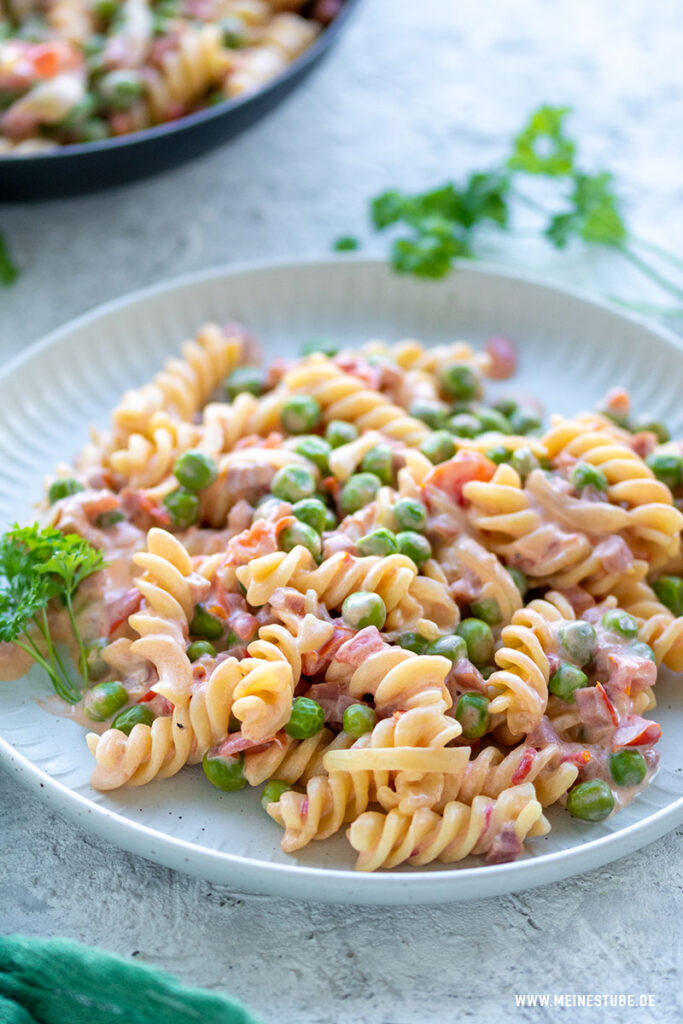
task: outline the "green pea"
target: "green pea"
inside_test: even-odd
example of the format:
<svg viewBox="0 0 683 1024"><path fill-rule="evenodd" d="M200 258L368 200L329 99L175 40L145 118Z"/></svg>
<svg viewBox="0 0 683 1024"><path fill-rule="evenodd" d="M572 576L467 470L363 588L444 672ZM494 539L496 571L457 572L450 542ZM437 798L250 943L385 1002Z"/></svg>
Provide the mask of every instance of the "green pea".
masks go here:
<svg viewBox="0 0 683 1024"><path fill-rule="evenodd" d="M240 49L246 44L245 28L244 24L239 18L226 16L220 20L220 26L223 45L229 49Z"/></svg>
<svg viewBox="0 0 683 1024"><path fill-rule="evenodd" d="M399 532L396 536L399 552L412 560L418 569L427 561L431 558L432 550L430 542L422 535L413 531L408 530Z"/></svg>
<svg viewBox="0 0 683 1024"><path fill-rule="evenodd" d="M510 423L513 433L525 435L538 431L542 428L542 420L534 410L518 407L510 416Z"/></svg>
<svg viewBox="0 0 683 1024"><path fill-rule="evenodd" d="M488 680L498 669L496 665L480 666L479 670L484 680Z"/></svg>
<svg viewBox="0 0 683 1024"><path fill-rule="evenodd" d="M208 641L193 641L187 648L187 655L190 661L194 662L203 656L216 657L217 652L214 646Z"/></svg>
<svg viewBox="0 0 683 1024"><path fill-rule="evenodd" d="M210 757L208 752L203 756L202 765L206 777L213 786L224 791L231 792L241 790L247 784L243 773L244 757L242 753L231 757Z"/></svg>
<svg viewBox="0 0 683 1024"><path fill-rule="evenodd" d="M493 408L500 412L509 420L519 407L518 402L514 399L510 397L501 397L493 403Z"/></svg>
<svg viewBox="0 0 683 1024"><path fill-rule="evenodd" d="M422 421L433 430L437 430L444 426L448 413L448 409L445 404L437 401L425 400L416 400L409 408L409 415Z"/></svg>
<svg viewBox="0 0 683 1024"><path fill-rule="evenodd" d="M635 618L628 613L617 608L609 610L603 614L601 621L604 628L617 633L624 637L631 639L635 639L638 635L638 624Z"/></svg>
<svg viewBox="0 0 683 1024"><path fill-rule="evenodd" d="M48 499L50 504L84 490L84 486L74 478L60 478L51 483L48 493Z"/></svg>
<svg viewBox="0 0 683 1024"><path fill-rule="evenodd" d="M292 396L285 401L282 408L280 417L283 428L290 434L304 434L314 429L320 420L322 412L320 405L316 399L312 396L302 394Z"/></svg>
<svg viewBox="0 0 683 1024"><path fill-rule="evenodd" d="M110 137L111 133L110 128L107 122L100 118L91 118L86 123L79 127L77 134L77 141L84 142L98 142Z"/></svg>
<svg viewBox="0 0 683 1024"><path fill-rule="evenodd" d="M408 631L399 636L398 641L399 646L404 649L419 655L425 654L429 646L429 642L427 638L416 632Z"/></svg>
<svg viewBox="0 0 683 1024"><path fill-rule="evenodd" d="M312 471L306 467L295 465L287 465L277 471L272 480L271 485L272 494L281 500L293 503L313 496L316 489L316 482Z"/></svg>
<svg viewBox="0 0 683 1024"><path fill-rule="evenodd" d="M318 558L322 552L322 544L320 536L313 528L303 521L298 521L283 529L279 535L279 544L282 551L289 552L295 547L302 546L312 554L314 558Z"/></svg>
<svg viewBox="0 0 683 1024"><path fill-rule="evenodd" d="M386 528L379 528L359 539L356 546L360 555L365 556L380 556L385 557L392 554L398 553L398 545L394 533Z"/></svg>
<svg viewBox="0 0 683 1024"><path fill-rule="evenodd" d="M508 566L507 571L512 578L521 596L524 597L528 589L528 583L527 578L523 571L515 567Z"/></svg>
<svg viewBox="0 0 683 1024"><path fill-rule="evenodd" d="M343 714L343 719L342 723L344 733L353 738L358 738L367 733L372 731L376 722L376 714L374 710L368 706L363 704L355 704L346 708Z"/></svg>
<svg viewBox="0 0 683 1024"><path fill-rule="evenodd" d="M393 468L393 452L390 446L382 444L374 447L366 454L362 461L361 467L362 471L374 474L378 477L383 484L388 485L392 484L394 475Z"/></svg>
<svg viewBox="0 0 683 1024"><path fill-rule="evenodd" d="M110 666L103 659L102 654L109 642L107 639L101 638L87 645L86 650L86 664L89 679L94 680L100 679L109 672Z"/></svg>
<svg viewBox="0 0 683 1024"><path fill-rule="evenodd" d="M325 432L325 438L333 449L357 440L359 434L357 428L353 424L340 420L333 420L328 425Z"/></svg>
<svg viewBox="0 0 683 1024"><path fill-rule="evenodd" d="M496 432L508 435L512 433L512 429L509 421L506 416L496 409L490 408L482 408L476 414L479 421L481 432Z"/></svg>
<svg viewBox="0 0 683 1024"><path fill-rule="evenodd" d="M622 787L631 787L639 785L645 779L647 772L647 764L642 754L636 750L623 749L616 752L611 753L609 762L610 772L615 783Z"/></svg>
<svg viewBox="0 0 683 1024"><path fill-rule="evenodd" d="M324 713L322 707L314 700L304 697L298 697L293 701L290 719L284 728L286 733L294 739L306 739L318 733L324 727Z"/></svg>
<svg viewBox="0 0 683 1024"><path fill-rule="evenodd" d="M103 721L109 718L122 708L129 700L129 693L120 681L98 683L87 692L83 700L83 710L87 717L95 721Z"/></svg>
<svg viewBox="0 0 683 1024"><path fill-rule="evenodd" d="M614 797L608 784L600 779L593 779L575 785L569 792L567 802L567 811L575 818L593 822L601 821L608 817L614 808Z"/></svg>
<svg viewBox="0 0 683 1024"><path fill-rule="evenodd" d="M119 7L117 0L95 0L94 7L94 11L98 19L105 21L111 20L118 11Z"/></svg>
<svg viewBox="0 0 683 1024"><path fill-rule="evenodd" d="M380 595L369 592L360 591L348 595L342 606L342 617L346 625L359 630L373 625L378 629L382 629L386 620L386 607Z"/></svg>
<svg viewBox="0 0 683 1024"><path fill-rule="evenodd" d="M549 679L549 691L556 696L568 703L575 703L575 690L588 686L588 676L577 667L564 661Z"/></svg>
<svg viewBox="0 0 683 1024"><path fill-rule="evenodd" d="M458 414L465 414L476 417L479 405L475 402L456 401L451 404L450 412L451 416Z"/></svg>
<svg viewBox="0 0 683 1024"><path fill-rule="evenodd" d="M468 649L465 640L459 635L441 636L429 644L426 653L430 655L436 655L445 657L454 663L468 656Z"/></svg>
<svg viewBox="0 0 683 1024"><path fill-rule="evenodd" d="M484 695L474 692L462 694L457 703L455 716L462 726L462 735L468 739L480 738L486 733L488 726L488 712L489 700Z"/></svg>
<svg viewBox="0 0 683 1024"><path fill-rule="evenodd" d="M534 470L540 468L540 463L529 447L523 446L514 451L510 460L511 465L523 480Z"/></svg>
<svg viewBox="0 0 683 1024"><path fill-rule="evenodd" d="M487 450L485 454L488 459L498 465L509 462L511 461L512 451L503 445L497 445Z"/></svg>
<svg viewBox="0 0 683 1024"><path fill-rule="evenodd" d="M628 649L631 653L648 660L655 664L657 663L653 649L646 643L641 641L635 641L629 645Z"/></svg>
<svg viewBox="0 0 683 1024"><path fill-rule="evenodd" d="M107 73L99 81L98 88L103 104L114 111L121 112L128 111L141 97L143 93L143 79L139 73L131 69L119 69Z"/></svg>
<svg viewBox="0 0 683 1024"><path fill-rule="evenodd" d="M145 705L137 704L122 711L112 720L111 727L129 735L135 726L139 724L150 726L154 723L154 715L150 708Z"/></svg>
<svg viewBox="0 0 683 1024"><path fill-rule="evenodd" d="M665 484L672 490L678 489L683 481L683 456L679 454L658 452L648 455L645 461L654 474L656 478Z"/></svg>
<svg viewBox="0 0 683 1024"><path fill-rule="evenodd" d="M502 613L498 601L493 598L483 598L471 604L470 609L473 617L481 620L491 626L499 624L502 620Z"/></svg>
<svg viewBox="0 0 683 1024"><path fill-rule="evenodd" d="M596 632L591 624L582 620L566 624L559 630L560 643L571 659L581 666L589 662L592 658L596 640Z"/></svg>
<svg viewBox="0 0 683 1024"><path fill-rule="evenodd" d="M206 610L200 603L195 606L193 615L189 625L190 635L211 641L220 639L223 635L225 628L223 621Z"/></svg>
<svg viewBox="0 0 683 1024"><path fill-rule="evenodd" d="M71 107L65 117L59 122L58 127L68 132L76 132L91 118L95 111L96 103L94 96L87 92L80 100Z"/></svg>
<svg viewBox="0 0 683 1024"><path fill-rule="evenodd" d="M290 784L282 780L275 779L271 779L264 786L261 796L261 803L265 811L269 803L278 803L284 792L291 791L292 787Z"/></svg>
<svg viewBox="0 0 683 1024"><path fill-rule="evenodd" d="M331 358L337 355L339 351L338 345L328 338L324 337L314 337L304 341L301 346L301 353L303 357L319 353Z"/></svg>
<svg viewBox="0 0 683 1024"><path fill-rule="evenodd" d="M292 512L295 517L318 534L322 533L326 525L328 508L319 498L305 498L295 503L292 508Z"/></svg>
<svg viewBox="0 0 683 1024"><path fill-rule="evenodd" d="M427 518L425 506L421 502L411 498L402 498L393 506L393 513L401 530L412 530L421 531L425 529L427 524Z"/></svg>
<svg viewBox="0 0 683 1024"><path fill-rule="evenodd" d="M335 530L338 524L337 522L337 518L334 513L331 509L327 508L326 510L325 531L331 531Z"/></svg>
<svg viewBox="0 0 683 1024"><path fill-rule="evenodd" d="M457 628L457 633L465 642L467 649L467 656L474 665L484 665L493 661L494 647L494 639L489 625L480 619L471 617L463 620Z"/></svg>
<svg viewBox="0 0 683 1024"><path fill-rule="evenodd" d="M382 482L375 474L365 472L352 475L342 489L340 501L342 510L345 514L351 514L358 511L374 500Z"/></svg>
<svg viewBox="0 0 683 1024"><path fill-rule="evenodd" d="M447 427L451 433L459 437L474 438L481 432L481 427L478 419L474 416L467 413L460 413L451 417L447 422Z"/></svg>
<svg viewBox="0 0 683 1024"><path fill-rule="evenodd" d="M125 519L123 512L119 509L115 508L99 513L96 518L96 524L99 529L109 529Z"/></svg>
<svg viewBox="0 0 683 1024"><path fill-rule="evenodd" d="M446 393L453 398L461 400L468 400L479 396L481 392L481 385L477 376L470 367L464 364L451 364L443 369L440 375L441 385Z"/></svg>
<svg viewBox="0 0 683 1024"><path fill-rule="evenodd" d="M171 517L171 525L178 529L185 529L196 523L199 517L199 498L195 493L182 488L178 488L164 497L163 504Z"/></svg>
<svg viewBox="0 0 683 1024"><path fill-rule="evenodd" d="M670 433L666 425L659 420L643 417L635 421L631 427L632 432L647 432L654 433L659 443L664 444L670 440Z"/></svg>
<svg viewBox="0 0 683 1024"><path fill-rule="evenodd" d="M329 456L332 450L330 443L323 438L316 435L309 435L299 438L293 450L298 454L308 459L317 467L324 476L329 475Z"/></svg>
<svg viewBox="0 0 683 1024"><path fill-rule="evenodd" d="M420 452L434 464L438 464L448 460L454 456L456 451L456 446L450 434L444 430L437 430L426 437L420 446Z"/></svg>
<svg viewBox="0 0 683 1024"><path fill-rule="evenodd" d="M232 402L239 394L248 393L258 397L263 393L265 386L262 370L256 366L239 366L225 379L224 386L227 398Z"/></svg>
<svg viewBox="0 0 683 1024"><path fill-rule="evenodd" d="M599 491L606 491L608 486L608 480L602 470L588 463L582 462L578 462L571 471L571 482L577 492L581 493L585 488L590 486Z"/></svg>
<svg viewBox="0 0 683 1024"><path fill-rule="evenodd" d="M677 617L683 615L683 579L679 576L662 576L652 584L653 589L659 601Z"/></svg>
<svg viewBox="0 0 683 1024"><path fill-rule="evenodd" d="M200 491L210 486L217 478L217 467L215 461L209 456L202 452L196 451L187 451L176 459L173 472L180 485L190 491Z"/></svg>

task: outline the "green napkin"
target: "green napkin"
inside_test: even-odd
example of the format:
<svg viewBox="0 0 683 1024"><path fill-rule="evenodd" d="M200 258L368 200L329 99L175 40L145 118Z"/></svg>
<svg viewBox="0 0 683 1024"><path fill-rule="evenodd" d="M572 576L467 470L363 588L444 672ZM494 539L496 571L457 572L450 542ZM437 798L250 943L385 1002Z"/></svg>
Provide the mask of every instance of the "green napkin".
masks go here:
<svg viewBox="0 0 683 1024"><path fill-rule="evenodd" d="M260 1024L240 1004L226 997L182 985L172 977L151 967L128 962L116 956L64 939L38 939L19 936L0 936L0 1024L147 1024Z"/></svg>

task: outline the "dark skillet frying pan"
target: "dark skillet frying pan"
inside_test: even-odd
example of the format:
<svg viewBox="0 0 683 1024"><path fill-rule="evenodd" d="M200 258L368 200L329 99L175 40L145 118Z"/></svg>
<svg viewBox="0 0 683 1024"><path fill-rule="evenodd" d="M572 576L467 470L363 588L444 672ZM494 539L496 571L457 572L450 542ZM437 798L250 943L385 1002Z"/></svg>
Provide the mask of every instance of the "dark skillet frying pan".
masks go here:
<svg viewBox="0 0 683 1024"><path fill-rule="evenodd" d="M162 124L142 131L97 142L65 146L43 153L19 157L0 157L0 201L50 198L84 193L126 183L176 166L239 134L265 115L292 92L324 57L337 38L359 0L345 0L344 6L334 20L302 55L281 75L256 93L201 110L175 121Z"/></svg>

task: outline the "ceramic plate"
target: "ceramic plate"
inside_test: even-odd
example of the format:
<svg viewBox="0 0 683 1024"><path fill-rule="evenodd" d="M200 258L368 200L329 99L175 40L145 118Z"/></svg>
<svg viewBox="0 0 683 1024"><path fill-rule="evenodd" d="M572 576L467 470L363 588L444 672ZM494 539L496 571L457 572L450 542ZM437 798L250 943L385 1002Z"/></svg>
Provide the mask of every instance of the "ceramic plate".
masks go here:
<svg viewBox="0 0 683 1024"><path fill-rule="evenodd" d="M153 288L108 305L54 333L9 366L0 377L0 525L30 518L43 478L59 460L70 459L85 441L89 423L104 425L121 391L144 382L205 320L243 321L263 342L266 357L297 352L302 338L325 334L351 346L373 337L395 340L411 336L432 343L464 337L480 344L492 333L508 333L520 346L520 384L543 397L547 409L569 414L590 406L615 384L631 389L636 407L665 419L675 434L683 435L683 356L677 339L578 293L485 267L463 265L447 282L429 283L397 277L381 262L345 258L214 271ZM80 727L48 713L42 705L49 688L38 670L20 682L0 684L0 757L7 768L59 811L118 846L177 869L246 890L305 899L365 903L434 902L488 896L550 882L624 856L683 822L683 704L672 677L659 682L657 718L662 724L661 769L649 789L615 819L587 826L560 811L549 813L554 828L548 837L531 842L525 858L512 864L409 869L366 875L352 871L353 854L343 837L311 845L294 859L280 853L280 830L263 812L256 792L224 794L206 785L200 768L186 768L176 778L141 788L99 795L88 786L91 761Z"/></svg>

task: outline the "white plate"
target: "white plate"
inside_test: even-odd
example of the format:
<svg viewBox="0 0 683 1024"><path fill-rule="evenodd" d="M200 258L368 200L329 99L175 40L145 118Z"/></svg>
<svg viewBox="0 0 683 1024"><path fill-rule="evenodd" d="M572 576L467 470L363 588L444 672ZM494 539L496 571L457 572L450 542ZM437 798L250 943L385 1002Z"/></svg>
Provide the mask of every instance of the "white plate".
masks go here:
<svg viewBox="0 0 683 1024"><path fill-rule="evenodd" d="M661 415L675 433L683 434L683 360L677 339L580 294L493 269L464 265L447 281L435 284L397 277L381 262L346 258L213 271L150 289L106 306L56 332L8 367L0 377L0 525L26 520L40 494L42 477L61 459L69 459L85 440L90 421L103 425L122 390L141 383L207 319L243 321L263 342L267 356L296 352L301 339L325 334L352 345L374 337L396 340L410 335L429 343L461 337L481 343L491 333L506 333L517 341L521 354L521 383L544 398L546 409L569 413L588 407L616 383L630 388L637 408ZM361 903L434 902L488 896L553 881L624 856L683 822L683 709L674 678L658 683L661 768L651 787L615 819L601 824L582 824L560 811L551 813L553 830L548 838L531 842L528 856L511 864L358 874L351 870L353 856L343 837L311 845L296 858L285 857L279 849L280 829L263 814L256 792L225 795L205 784L200 768L186 769L174 779L107 795L94 792L88 785L91 762L80 727L49 714L40 705L49 688L37 670L21 682L0 684L0 756L7 767L55 808L119 846L169 866L239 888L290 897Z"/></svg>

